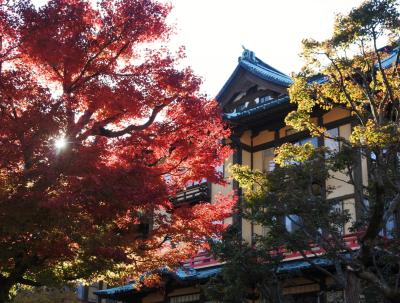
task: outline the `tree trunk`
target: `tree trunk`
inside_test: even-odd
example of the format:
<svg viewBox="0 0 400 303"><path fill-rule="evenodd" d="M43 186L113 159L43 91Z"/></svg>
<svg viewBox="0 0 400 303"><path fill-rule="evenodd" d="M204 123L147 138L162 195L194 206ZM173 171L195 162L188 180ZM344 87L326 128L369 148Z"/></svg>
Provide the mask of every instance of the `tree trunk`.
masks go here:
<svg viewBox="0 0 400 303"><path fill-rule="evenodd" d="M261 285L260 289L263 298L261 299L265 300L270 303L284 303L284 301L281 288L279 282L271 282L273 283L268 283L268 285Z"/></svg>
<svg viewBox="0 0 400 303"><path fill-rule="evenodd" d="M0 283L0 303L4 303L9 301L9 295L11 288L8 284L2 285Z"/></svg>
<svg viewBox="0 0 400 303"><path fill-rule="evenodd" d="M353 272L349 271L347 271L346 276L346 284L344 294L345 292L345 303L359 303L360 301L360 283L359 279Z"/></svg>
<svg viewBox="0 0 400 303"><path fill-rule="evenodd" d="M4 276L0 275L0 303L2 303L9 302L10 298L10 292L12 288L16 283L16 281L12 279L10 279L10 277L5 278Z"/></svg>

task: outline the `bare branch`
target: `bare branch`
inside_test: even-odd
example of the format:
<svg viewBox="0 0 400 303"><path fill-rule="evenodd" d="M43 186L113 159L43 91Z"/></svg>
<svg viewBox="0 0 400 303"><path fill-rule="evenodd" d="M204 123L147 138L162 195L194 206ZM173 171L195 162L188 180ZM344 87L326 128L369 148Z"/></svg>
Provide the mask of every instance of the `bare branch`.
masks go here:
<svg viewBox="0 0 400 303"><path fill-rule="evenodd" d="M382 77L385 85L390 97L390 101L392 102L396 101L395 100L392 89L387 78L386 73L382 65L381 55L380 54L377 47L377 39L375 30L373 30L372 33L373 37L373 41L374 49L376 56L377 56L379 69L382 74Z"/></svg>
<svg viewBox="0 0 400 303"><path fill-rule="evenodd" d="M346 89L344 82L344 76L342 72L334 60L327 54L326 53L326 57L331 61L332 65L338 73L340 77L340 80L336 79L336 78L333 74L332 76L333 78L337 83L344 94L352 109L357 116L360 121L361 124L364 124L361 113L357 110L352 99Z"/></svg>

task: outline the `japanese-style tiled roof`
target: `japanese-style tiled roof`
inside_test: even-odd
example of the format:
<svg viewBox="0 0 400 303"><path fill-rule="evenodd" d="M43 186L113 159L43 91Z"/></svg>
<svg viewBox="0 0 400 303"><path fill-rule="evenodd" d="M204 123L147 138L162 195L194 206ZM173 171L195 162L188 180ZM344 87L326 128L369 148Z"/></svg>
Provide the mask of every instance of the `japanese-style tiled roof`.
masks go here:
<svg viewBox="0 0 400 303"><path fill-rule="evenodd" d="M173 279L180 281L196 281L206 279L216 275L221 271L223 265L219 265L211 267L198 269L186 268L182 268L175 271L171 271L164 269L160 270L160 273ZM136 292L135 283L131 283L126 285L107 289L95 291L95 294L101 297L106 295L107 297L118 294L125 293Z"/></svg>
<svg viewBox="0 0 400 303"><path fill-rule="evenodd" d="M99 296L108 295L106 296L111 296L116 294L130 292L135 290L135 284L129 284L125 285L107 289L95 291L94 293Z"/></svg>
<svg viewBox="0 0 400 303"><path fill-rule="evenodd" d="M284 96L274 99L268 101L264 103L262 103L256 106L249 109L240 111L240 112L226 113L225 112L224 117L229 120L236 120L246 116L250 116L255 113L263 111L281 104L285 103L289 101L289 97L288 95L284 95Z"/></svg>
<svg viewBox="0 0 400 303"><path fill-rule="evenodd" d="M186 268L184 269L179 269L173 272L165 272L168 276L179 281L198 281L206 279L214 276L218 274L222 269L223 264L219 264L219 265L207 268L195 269ZM303 260L294 260L290 261L284 262L278 265L277 273L284 273L308 269L312 268L313 266L310 262ZM103 290L95 291L95 294L101 297L108 297L119 294L126 293L135 292L135 284L129 284L122 286ZM319 266L326 267L332 265L332 261L326 258L322 257L316 257L318 258L313 258L312 262Z"/></svg>
<svg viewBox="0 0 400 303"><path fill-rule="evenodd" d="M253 52L245 49L242 55L239 59L239 63L235 70L217 96L217 100L229 86L240 69L240 67L259 77L270 82L287 87L289 87L293 82L291 78L269 65L265 63L255 56ZM289 102L289 95L282 95L278 97L259 104L253 107L230 113L225 113L224 117L229 120L238 120L244 117L250 116L256 113L264 111L281 104ZM379 50L388 54L386 58L382 60L382 67L385 69L390 68L395 62L400 51L400 46L395 47L386 47ZM308 82L322 84L330 80L328 77L322 74L318 74L310 78Z"/></svg>
<svg viewBox="0 0 400 303"><path fill-rule="evenodd" d="M395 62L397 58L397 56L400 51L400 46L397 47L392 49L387 52L389 52L389 56L382 60L382 67L385 69L390 68Z"/></svg>
<svg viewBox="0 0 400 303"><path fill-rule="evenodd" d="M256 76L264 80L275 84L284 87L288 87L294 82L289 76L285 74L273 67L264 62L255 56L254 52L246 49L244 49L242 56L238 60L238 64L234 71L231 75L218 94L217 93L216 99L219 100L241 69L243 69Z"/></svg>
<svg viewBox="0 0 400 303"><path fill-rule="evenodd" d="M287 75L279 71L267 64L262 61L258 58L254 56L254 59L249 59L241 57L239 60L239 65L248 71L264 79L272 82L276 84L288 87L293 83L293 80Z"/></svg>

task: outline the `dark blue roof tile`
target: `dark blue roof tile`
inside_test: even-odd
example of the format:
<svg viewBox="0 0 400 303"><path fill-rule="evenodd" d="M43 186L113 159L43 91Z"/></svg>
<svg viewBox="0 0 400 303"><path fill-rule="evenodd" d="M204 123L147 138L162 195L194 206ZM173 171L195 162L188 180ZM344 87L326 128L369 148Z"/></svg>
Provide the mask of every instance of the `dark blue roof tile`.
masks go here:
<svg viewBox="0 0 400 303"><path fill-rule="evenodd" d="M201 280L209 278L214 276L218 274L222 269L223 264L215 266L206 268L198 269L193 269L189 268L179 269L174 272L168 272L168 274L180 281L186 281ZM308 269L313 266L307 261L303 260L293 260L280 263L278 266L277 272L280 273L292 272L294 271ZM123 286L102 290L96 291L95 294L101 296L110 296L135 291L135 284L128 284ZM313 258L312 262L320 266L324 267L332 265L332 261L327 258L321 257L316 257L318 258Z"/></svg>
<svg viewBox="0 0 400 303"><path fill-rule="evenodd" d="M241 57L239 57L239 62L237 66L218 94L217 93L216 99L219 100L228 88L232 82L235 78L241 68L258 77L264 80L275 84L281 86L285 87L289 87L294 81L287 75L283 73L259 59L252 51L245 49L244 50Z"/></svg>
<svg viewBox="0 0 400 303"><path fill-rule="evenodd" d="M293 82L293 80L288 76L282 73L278 72L274 69L270 69L265 66L264 64L260 64L259 62L252 62L245 60L241 59L243 60L240 60L239 65L244 68L244 69L265 80L281 86L289 87Z"/></svg>
<svg viewBox="0 0 400 303"><path fill-rule="evenodd" d="M397 47L392 50L390 55L384 59L382 61L382 67L385 69L390 68L395 62L397 58L397 56L400 50L400 47Z"/></svg>
<svg viewBox="0 0 400 303"><path fill-rule="evenodd" d="M281 104L289 102L289 97L290 96L286 95L285 96L270 100L266 102L246 110L240 111L241 112L226 113L225 112L224 117L229 120L235 120L239 119L243 117L250 116L254 114L271 108Z"/></svg>

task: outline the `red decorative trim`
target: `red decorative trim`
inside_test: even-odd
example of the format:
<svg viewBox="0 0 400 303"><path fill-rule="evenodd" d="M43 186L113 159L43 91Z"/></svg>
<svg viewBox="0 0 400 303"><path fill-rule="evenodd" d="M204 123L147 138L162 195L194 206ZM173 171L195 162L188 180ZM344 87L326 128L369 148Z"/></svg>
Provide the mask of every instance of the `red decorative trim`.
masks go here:
<svg viewBox="0 0 400 303"><path fill-rule="evenodd" d="M183 267L196 269L200 268L214 266L222 263L216 260L209 252L205 251L199 253L195 256L183 262ZM299 259L304 258L300 252L296 252L290 251L282 247L277 250L273 254L282 254L285 256L283 261L287 261ZM355 250L359 249L358 236L357 234L349 234L344 237L346 247L352 250ZM323 255L326 251L316 245L311 245L311 250L303 252L308 256Z"/></svg>

